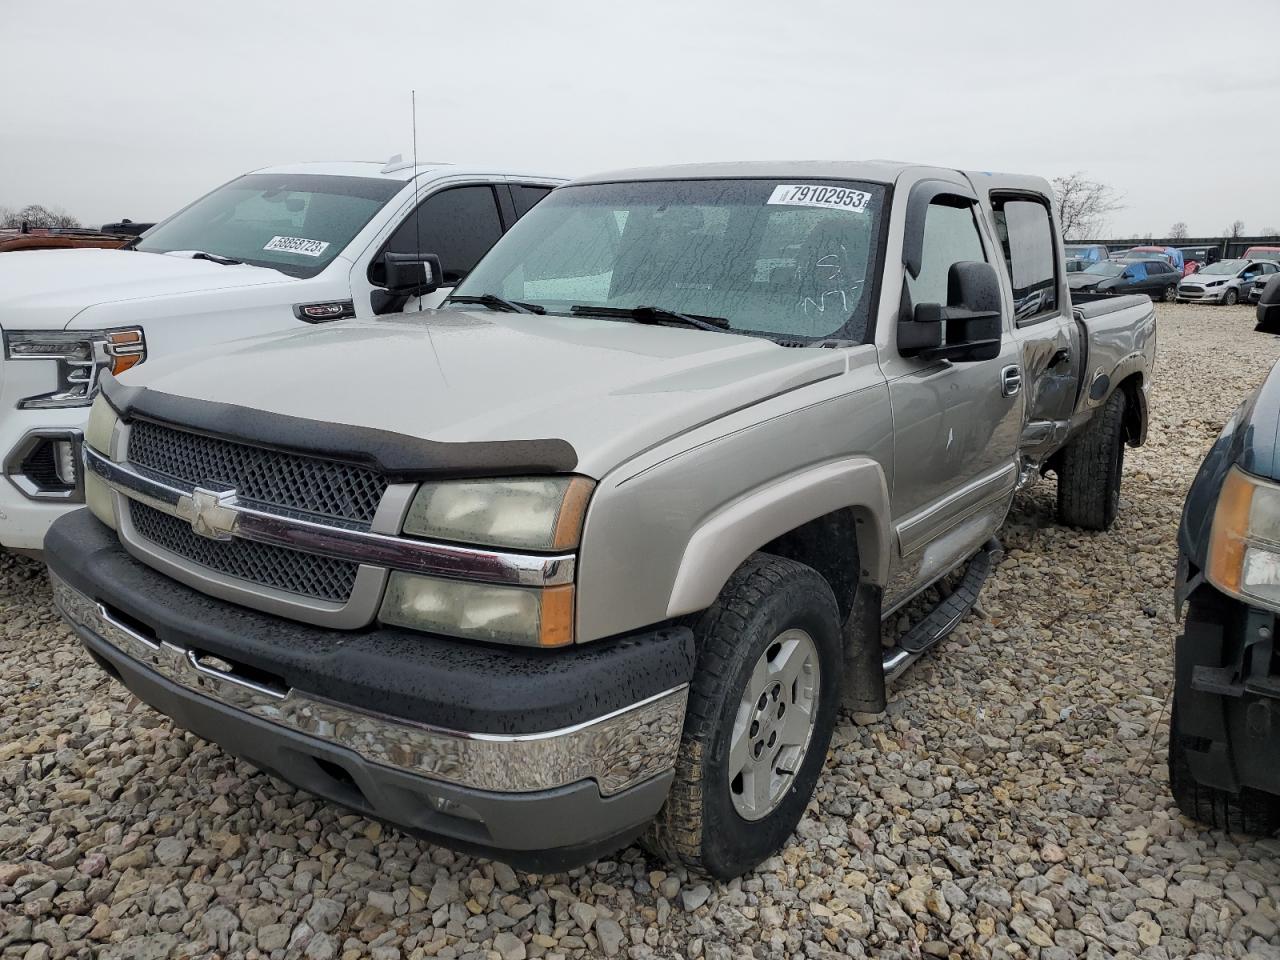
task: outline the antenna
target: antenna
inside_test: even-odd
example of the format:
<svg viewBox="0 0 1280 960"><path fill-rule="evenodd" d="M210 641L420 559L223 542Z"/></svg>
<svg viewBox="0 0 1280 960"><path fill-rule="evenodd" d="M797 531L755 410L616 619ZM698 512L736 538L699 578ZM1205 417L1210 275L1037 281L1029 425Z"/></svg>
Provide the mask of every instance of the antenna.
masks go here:
<svg viewBox="0 0 1280 960"><path fill-rule="evenodd" d="M413 212L415 231L415 255L421 264L420 221L418 203L419 179L417 140L416 127L416 90L411 90L412 135L413 143L413 169L414 197ZM432 279L438 284L442 281L442 277Z"/></svg>

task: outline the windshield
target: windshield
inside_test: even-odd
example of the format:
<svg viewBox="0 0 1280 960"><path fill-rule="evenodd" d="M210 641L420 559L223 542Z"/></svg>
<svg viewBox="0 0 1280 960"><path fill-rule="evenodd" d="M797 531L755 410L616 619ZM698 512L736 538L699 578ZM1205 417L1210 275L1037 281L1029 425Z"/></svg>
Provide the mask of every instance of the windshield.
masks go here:
<svg viewBox="0 0 1280 960"><path fill-rule="evenodd" d="M1083 272L1089 274L1107 277L1116 277L1122 274L1126 265L1115 261L1102 261L1093 264L1086 268Z"/></svg>
<svg viewBox="0 0 1280 960"><path fill-rule="evenodd" d="M1064 247L1064 256L1069 259L1072 258L1087 258L1090 254L1092 248L1085 246L1073 246L1069 245Z"/></svg>
<svg viewBox="0 0 1280 960"><path fill-rule="evenodd" d="M605 308L628 310L643 306L703 317L722 318L733 331L791 338L865 339L874 286L884 188L878 185L840 181L740 180L655 181L572 186L558 189L520 220L456 289L457 296L492 294L557 313Z"/></svg>
<svg viewBox="0 0 1280 960"><path fill-rule="evenodd" d="M1245 259L1253 258L1260 259L1275 260L1280 259L1280 247L1251 247L1246 250L1244 255Z"/></svg>
<svg viewBox="0 0 1280 960"><path fill-rule="evenodd" d="M398 180L318 175L250 174L222 186L147 232L133 248L142 252L199 251L275 269L295 277L312 277L330 263L404 184Z"/></svg>
<svg viewBox="0 0 1280 960"><path fill-rule="evenodd" d="M1246 266L1249 261L1242 259L1232 259L1230 260L1222 260L1203 268L1198 272L1208 275L1234 275Z"/></svg>

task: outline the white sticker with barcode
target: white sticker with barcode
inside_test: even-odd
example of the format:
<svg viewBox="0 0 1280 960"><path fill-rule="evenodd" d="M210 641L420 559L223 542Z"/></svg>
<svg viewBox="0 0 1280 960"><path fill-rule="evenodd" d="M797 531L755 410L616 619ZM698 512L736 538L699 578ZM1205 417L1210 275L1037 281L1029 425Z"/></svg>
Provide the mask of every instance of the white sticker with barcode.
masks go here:
<svg viewBox="0 0 1280 960"><path fill-rule="evenodd" d="M330 244L329 242L303 238L280 236L275 236L264 246L263 251L276 251L314 257L320 257Z"/></svg>
<svg viewBox="0 0 1280 960"><path fill-rule="evenodd" d="M825 185L781 184L775 187L766 203L770 205L791 205L817 207L858 212L863 211L871 195L865 192L849 188Z"/></svg>

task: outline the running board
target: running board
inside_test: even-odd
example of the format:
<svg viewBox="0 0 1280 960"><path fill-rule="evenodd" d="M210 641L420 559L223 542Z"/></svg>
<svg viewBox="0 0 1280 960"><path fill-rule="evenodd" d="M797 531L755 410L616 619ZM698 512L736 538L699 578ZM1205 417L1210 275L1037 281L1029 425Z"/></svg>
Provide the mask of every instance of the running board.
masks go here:
<svg viewBox="0 0 1280 960"><path fill-rule="evenodd" d="M1003 556L1003 551L998 541L993 538L969 561L961 581L947 597L907 632L898 645L885 652L882 662L886 682L891 682L897 678L929 649L951 632L977 604L982 587L993 569Z"/></svg>

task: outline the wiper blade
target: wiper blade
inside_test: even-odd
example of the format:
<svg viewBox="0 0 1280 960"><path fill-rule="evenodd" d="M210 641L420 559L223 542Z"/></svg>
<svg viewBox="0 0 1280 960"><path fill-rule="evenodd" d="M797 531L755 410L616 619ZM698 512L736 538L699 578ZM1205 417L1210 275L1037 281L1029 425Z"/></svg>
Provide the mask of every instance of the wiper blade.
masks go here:
<svg viewBox="0 0 1280 960"><path fill-rule="evenodd" d="M546 314L546 308L537 304L508 300L493 293L486 293L479 295L460 295L450 296L446 302L453 303L470 303L482 305L498 311L528 314Z"/></svg>
<svg viewBox="0 0 1280 960"><path fill-rule="evenodd" d="M631 308L624 308L588 305L574 305L569 309L572 315L627 318L641 323L677 323L699 329L718 332L731 329L729 321L722 317L682 313L664 308L648 305L641 305Z"/></svg>
<svg viewBox="0 0 1280 960"><path fill-rule="evenodd" d="M214 254L202 251L198 251L192 255L192 259L202 259L217 263L221 265L241 265L243 261L233 258Z"/></svg>

